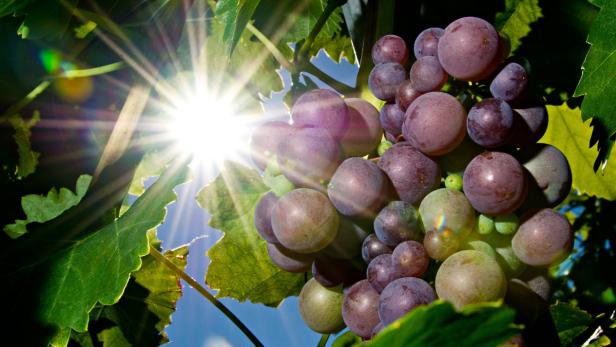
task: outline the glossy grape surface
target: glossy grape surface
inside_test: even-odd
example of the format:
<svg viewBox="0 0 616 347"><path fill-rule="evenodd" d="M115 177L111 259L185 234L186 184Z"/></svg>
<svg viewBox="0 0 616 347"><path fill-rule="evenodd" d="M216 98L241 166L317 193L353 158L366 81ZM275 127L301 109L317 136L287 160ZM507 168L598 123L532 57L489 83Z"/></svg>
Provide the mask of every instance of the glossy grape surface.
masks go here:
<svg viewBox="0 0 616 347"><path fill-rule="evenodd" d="M359 157L364 156L374 151L380 142L383 135L383 129L380 123L379 112L373 105L363 99L355 98L348 98L344 100L349 110L349 122L348 127L340 140L344 156L349 157L357 156Z"/></svg>
<svg viewBox="0 0 616 347"><path fill-rule="evenodd" d="M378 311L379 303L379 294L370 284L367 280L362 280L353 285L345 292L342 310L342 315L345 323L352 332L361 337L366 338L370 337L375 326L380 323Z"/></svg>
<svg viewBox="0 0 616 347"><path fill-rule="evenodd" d="M461 242L460 239L456 234L449 230L446 229L441 231L434 230L430 230L426 232L423 242L424 247L430 258L440 261L444 260L459 250Z"/></svg>
<svg viewBox="0 0 616 347"><path fill-rule="evenodd" d="M271 212L273 208L279 199L273 192L268 192L261 197L255 208L254 219L254 223L257 230L263 239L270 243L279 243L273 231L271 223Z"/></svg>
<svg viewBox="0 0 616 347"><path fill-rule="evenodd" d="M429 257L423 245L416 241L404 241L396 246L391 256L391 262L395 278L410 277L419 277L423 275L428 268L429 262Z"/></svg>
<svg viewBox="0 0 616 347"><path fill-rule="evenodd" d="M437 56L438 52L438 44L439 38L443 35L444 31L442 28L433 27L423 30L417 37L414 43L414 54L417 59L426 56Z"/></svg>
<svg viewBox="0 0 616 347"><path fill-rule="evenodd" d="M400 84L397 90L395 98L395 102L399 109L405 112L414 100L422 94L413 88L411 80L406 80Z"/></svg>
<svg viewBox="0 0 616 347"><path fill-rule="evenodd" d="M421 228L421 224L419 220L419 214L416 208L407 202L401 201L392 201L380 211L373 223L375 233L382 242L390 246L395 246L401 242L408 240L413 240L417 241L423 239L423 234Z"/></svg>
<svg viewBox="0 0 616 347"><path fill-rule="evenodd" d="M250 144L251 150L251 157L253 161L260 169L264 170L267 166L267 164L271 157L277 154L279 144L290 137L295 129L288 123L280 121L270 121L259 126L253 131Z"/></svg>
<svg viewBox="0 0 616 347"><path fill-rule="evenodd" d="M507 103L501 100L493 98L486 98L472 107L468 114L467 125L467 130L470 138L476 143L486 148L494 148L506 144L513 134L514 128L514 118L513 111Z"/></svg>
<svg viewBox="0 0 616 347"><path fill-rule="evenodd" d="M381 254L372 260L368 266L366 274L366 278L370 283L373 288L379 293L383 292L382 291L394 278L392 263L392 256L389 254Z"/></svg>
<svg viewBox="0 0 616 347"><path fill-rule="evenodd" d="M342 309L343 297L342 288L325 288L313 279L310 279L304 286L299 296L299 310L302 318L308 327L314 331L320 333L325 334L338 332L344 328L344 322L342 316Z"/></svg>
<svg viewBox="0 0 616 347"><path fill-rule="evenodd" d="M490 85L490 91L494 97L507 102L513 101L521 97L526 91L528 83L528 75L525 69L520 65L516 63L509 63L495 76Z"/></svg>
<svg viewBox="0 0 616 347"><path fill-rule="evenodd" d="M409 56L409 51L405 42L401 37L394 35L386 35L377 40L372 49L372 60L375 65L390 62L405 65Z"/></svg>
<svg viewBox="0 0 616 347"><path fill-rule="evenodd" d="M385 104L381 109L379 118L382 126L384 130L395 138L401 134L401 130L405 117L405 113L395 104Z"/></svg>
<svg viewBox="0 0 616 347"><path fill-rule="evenodd" d="M393 250L388 246L379 240L375 234L369 234L365 239L362 244L361 253L362 251L362 257L366 263L370 263L373 259L382 254L391 254Z"/></svg>
<svg viewBox="0 0 616 347"><path fill-rule="evenodd" d="M332 91L324 89L316 89L305 93L300 96L292 107L291 113L294 126L299 127L315 127L325 129L336 139L340 139L348 127L349 119L349 111L346 104L340 96Z"/></svg>
<svg viewBox="0 0 616 347"><path fill-rule="evenodd" d="M423 93L440 90L442 86L446 83L448 76L442 68L437 58L432 56L424 56L415 61L411 67L410 74L411 88L418 92Z"/></svg>
<svg viewBox="0 0 616 347"><path fill-rule="evenodd" d="M463 238L474 228L475 222L475 213L471 205L463 193L453 190L445 188L440 188L427 195L422 201L419 207L419 212L424 230L449 230Z"/></svg>
<svg viewBox="0 0 616 347"><path fill-rule="evenodd" d="M383 63L375 66L369 76L368 82L369 88L375 97L384 101L393 102L399 85L406 79L406 71L403 66L397 63Z"/></svg>
<svg viewBox="0 0 616 347"><path fill-rule="evenodd" d="M428 304L437 299L436 295L433 288L428 283L421 279L412 277L405 277L393 281L381 292L379 303L379 316L384 325L390 324L418 306Z"/></svg>

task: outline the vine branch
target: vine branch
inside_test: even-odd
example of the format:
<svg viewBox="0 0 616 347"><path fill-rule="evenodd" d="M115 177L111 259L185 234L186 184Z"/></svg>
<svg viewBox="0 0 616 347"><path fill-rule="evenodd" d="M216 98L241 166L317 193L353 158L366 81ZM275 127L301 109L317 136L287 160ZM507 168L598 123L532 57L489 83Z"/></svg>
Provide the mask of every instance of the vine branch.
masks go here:
<svg viewBox="0 0 616 347"><path fill-rule="evenodd" d="M312 75L344 95L350 94L354 92L354 88L346 84L339 81L332 77L328 74L321 70L312 63L308 63L303 66L303 71Z"/></svg>
<svg viewBox="0 0 616 347"><path fill-rule="evenodd" d="M317 345L317 347L325 347L330 336L330 334L322 334L322 335Z"/></svg>

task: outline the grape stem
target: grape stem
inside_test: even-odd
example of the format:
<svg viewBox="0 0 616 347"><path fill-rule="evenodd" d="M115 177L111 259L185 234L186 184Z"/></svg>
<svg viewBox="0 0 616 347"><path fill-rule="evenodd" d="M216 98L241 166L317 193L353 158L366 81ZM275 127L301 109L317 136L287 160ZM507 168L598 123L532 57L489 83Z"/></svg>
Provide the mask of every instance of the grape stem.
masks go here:
<svg viewBox="0 0 616 347"><path fill-rule="evenodd" d="M317 347L325 347L330 336L330 334L322 334L322 335L317 345Z"/></svg>
<svg viewBox="0 0 616 347"><path fill-rule="evenodd" d="M306 73L310 74L317 78L337 91L345 95L353 93L354 89L350 86L335 79L326 73L321 70L313 64L309 62L305 65L304 65L302 70Z"/></svg>
<svg viewBox="0 0 616 347"><path fill-rule="evenodd" d="M164 256L163 254L154 247L150 246L150 254L159 262L167 267L196 290L219 310L241 330L248 339L252 342L254 346L261 347L265 347L259 340L239 318L222 303L217 299L195 280L189 275Z"/></svg>

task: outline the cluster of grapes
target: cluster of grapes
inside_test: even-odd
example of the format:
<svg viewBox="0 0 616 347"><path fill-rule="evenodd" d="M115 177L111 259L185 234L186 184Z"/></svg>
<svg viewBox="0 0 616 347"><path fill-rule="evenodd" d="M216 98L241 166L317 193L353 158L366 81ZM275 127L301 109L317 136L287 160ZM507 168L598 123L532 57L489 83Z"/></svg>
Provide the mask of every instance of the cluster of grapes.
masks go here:
<svg viewBox="0 0 616 347"><path fill-rule="evenodd" d="M268 122L256 129L252 139L253 160L278 187L261 198L255 210L255 227L267 242L270 259L283 270L294 272L312 272L313 276L305 285L300 295L300 313L309 327L321 333L335 332L345 326L366 340L414 308L441 297L459 308L468 304L503 299L512 281L547 299L550 289L544 269L562 262L572 251L573 231L567 219L551 209L563 201L571 189L571 172L566 158L556 147L536 143L547 129L547 111L529 92L527 69L514 62L503 62L508 54L508 42L486 21L473 17L463 17L444 28L430 28L420 33L414 44L415 61L406 80L409 51L402 38L388 34L377 41L371 53L375 66L368 79L373 95L386 102L379 113L371 104L361 99L343 98L331 91L319 89L302 94L291 110L292 122ZM445 93L456 83L479 88L488 84L491 96ZM475 103L468 111L459 100L464 98Z"/></svg>

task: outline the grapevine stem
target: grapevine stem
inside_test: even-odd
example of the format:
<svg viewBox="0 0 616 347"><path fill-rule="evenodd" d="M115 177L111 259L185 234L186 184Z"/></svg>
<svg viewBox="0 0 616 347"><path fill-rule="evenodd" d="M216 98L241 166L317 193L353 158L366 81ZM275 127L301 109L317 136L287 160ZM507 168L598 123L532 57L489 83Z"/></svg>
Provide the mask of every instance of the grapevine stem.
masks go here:
<svg viewBox="0 0 616 347"><path fill-rule="evenodd" d="M241 330L248 339L257 347L265 347L259 340L239 318L222 303L217 299L195 280L189 275L169 260L160 252L154 247L150 246L150 254L158 261L167 267L186 282L197 291L218 309Z"/></svg>
<svg viewBox="0 0 616 347"><path fill-rule="evenodd" d="M353 88L335 79L326 73L321 70L312 63L309 63L304 66L303 71L310 74L314 76L339 92L345 95L348 95L354 92Z"/></svg>
<svg viewBox="0 0 616 347"><path fill-rule="evenodd" d="M293 67L276 46L276 45L269 40L264 34L250 23L247 23L246 27L270 52L282 67L290 71L294 68Z"/></svg>
<svg viewBox="0 0 616 347"><path fill-rule="evenodd" d="M330 334L322 334L322 335L317 345L317 347L325 347L330 336Z"/></svg>

